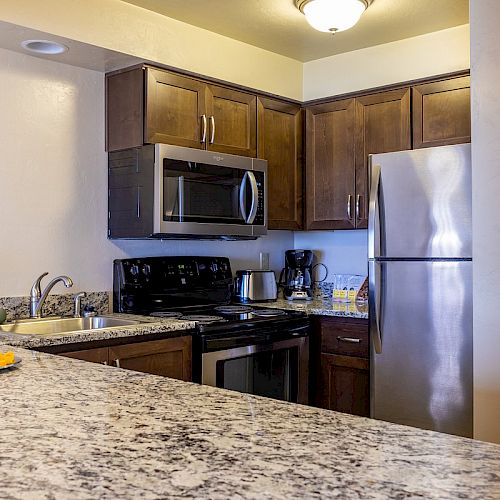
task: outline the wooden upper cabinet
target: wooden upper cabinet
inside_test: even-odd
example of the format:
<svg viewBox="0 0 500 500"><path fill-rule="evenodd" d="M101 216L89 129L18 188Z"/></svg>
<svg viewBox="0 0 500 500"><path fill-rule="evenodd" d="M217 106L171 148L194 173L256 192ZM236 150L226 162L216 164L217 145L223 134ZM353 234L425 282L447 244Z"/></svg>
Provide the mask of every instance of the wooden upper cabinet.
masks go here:
<svg viewBox="0 0 500 500"><path fill-rule="evenodd" d="M369 196L368 179L368 155L373 154L406 150L411 148L410 97L410 88L396 90L373 94L356 98L356 200L355 204L356 228L368 228L368 200Z"/></svg>
<svg viewBox="0 0 500 500"><path fill-rule="evenodd" d="M306 111L306 190L306 228L310 230L321 229L351 229L355 227L354 207L355 193L355 99L347 99L324 104L310 106Z"/></svg>
<svg viewBox="0 0 500 500"><path fill-rule="evenodd" d="M257 108L258 112L257 128L258 132L258 147L257 156L268 161L267 187L268 191L268 229L301 230L303 226L303 115L300 105L293 104L269 98L258 98Z"/></svg>
<svg viewBox="0 0 500 500"><path fill-rule="evenodd" d="M140 68L116 74L106 76L106 151L112 151L141 146L143 142L144 126L143 128L144 114L143 96L144 92L144 71Z"/></svg>
<svg viewBox="0 0 500 500"><path fill-rule="evenodd" d="M219 152L252 157L256 157L256 135L257 131L256 120L256 96L242 92L216 86L207 86L207 103L206 110L208 122L207 141L207 149Z"/></svg>
<svg viewBox="0 0 500 500"><path fill-rule="evenodd" d="M413 124L413 149L428 147L470 142L471 132L470 103L470 77L455 78L416 86L412 88Z"/></svg>
<svg viewBox="0 0 500 500"><path fill-rule="evenodd" d="M109 348L109 356L110 364L126 369L163 376L188 381L192 380L192 369L191 336L183 336L174 338L115 346Z"/></svg>
<svg viewBox="0 0 500 500"><path fill-rule="evenodd" d="M146 144L162 143L252 157L256 157L257 139L257 99L255 95L215 85L210 85L204 81L151 67L142 67L106 76L106 151L114 151L136 147Z"/></svg>
<svg viewBox="0 0 500 500"><path fill-rule="evenodd" d="M151 68L146 68L146 86L144 143L163 143L196 148L205 148L202 138L204 123L202 116L206 114L206 85L196 80Z"/></svg>

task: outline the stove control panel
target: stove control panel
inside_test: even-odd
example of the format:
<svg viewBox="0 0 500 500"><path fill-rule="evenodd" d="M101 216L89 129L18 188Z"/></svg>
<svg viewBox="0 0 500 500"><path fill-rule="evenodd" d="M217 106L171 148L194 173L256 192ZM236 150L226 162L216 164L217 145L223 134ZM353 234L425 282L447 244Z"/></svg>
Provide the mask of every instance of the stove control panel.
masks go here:
<svg viewBox="0 0 500 500"><path fill-rule="evenodd" d="M162 309L177 306L188 305L196 301L203 303L226 301L230 300L232 289L232 274L229 259L225 257L206 257L167 256L163 257L130 258L114 261L113 285L114 301L114 308L116 312L137 312L156 309L155 304Z"/></svg>

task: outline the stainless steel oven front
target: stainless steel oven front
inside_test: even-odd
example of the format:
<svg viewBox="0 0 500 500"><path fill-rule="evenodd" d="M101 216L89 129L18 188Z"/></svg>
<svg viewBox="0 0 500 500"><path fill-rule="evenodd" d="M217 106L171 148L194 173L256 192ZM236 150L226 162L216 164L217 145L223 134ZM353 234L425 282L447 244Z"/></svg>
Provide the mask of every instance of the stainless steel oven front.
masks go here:
<svg viewBox="0 0 500 500"><path fill-rule="evenodd" d="M205 347L201 357L201 383L213 386L296 403L308 404L309 325L295 328L279 335L279 339L273 339L273 335L264 332L238 333L230 337L209 339L204 342Z"/></svg>
<svg viewBox="0 0 500 500"><path fill-rule="evenodd" d="M159 234L191 234L196 235L256 237L267 234L267 162L263 160L169 145L157 144L155 148L154 217L154 233Z"/></svg>

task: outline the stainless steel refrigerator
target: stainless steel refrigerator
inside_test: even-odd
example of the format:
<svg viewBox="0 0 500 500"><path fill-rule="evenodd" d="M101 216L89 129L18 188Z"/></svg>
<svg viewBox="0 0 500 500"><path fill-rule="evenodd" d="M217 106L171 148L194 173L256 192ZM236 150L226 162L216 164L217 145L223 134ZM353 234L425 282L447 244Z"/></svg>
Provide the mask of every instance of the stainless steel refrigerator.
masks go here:
<svg viewBox="0 0 500 500"><path fill-rule="evenodd" d="M370 192L368 237L371 356L371 416L378 419L463 436L472 436L472 235L471 212L471 156L469 144L465 144L373 155L370 161Z"/></svg>

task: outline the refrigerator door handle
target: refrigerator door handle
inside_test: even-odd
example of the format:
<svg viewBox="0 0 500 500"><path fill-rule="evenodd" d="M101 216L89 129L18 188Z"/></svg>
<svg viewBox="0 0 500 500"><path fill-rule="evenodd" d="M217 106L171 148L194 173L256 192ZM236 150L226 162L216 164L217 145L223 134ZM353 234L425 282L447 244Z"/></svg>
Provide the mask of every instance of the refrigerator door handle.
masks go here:
<svg viewBox="0 0 500 500"><path fill-rule="evenodd" d="M381 169L380 165L372 165L370 162L371 170L371 179L369 203L368 228L368 258L373 259L379 256L380 251L376 247L380 240L380 235L376 235L376 222L379 230L380 228L380 221L377 221L377 214L379 210L379 189L381 173ZM378 237L376 242L376 236Z"/></svg>
<svg viewBox="0 0 500 500"><path fill-rule="evenodd" d="M369 309L370 329L370 333L376 354L381 354L382 350L382 338L380 328L380 279L377 278L377 266L382 265L372 260L369 263Z"/></svg>

